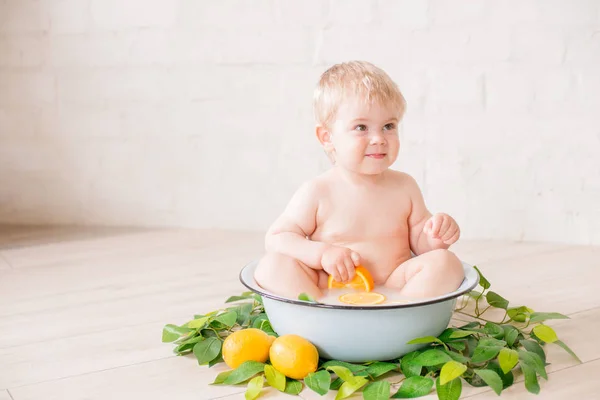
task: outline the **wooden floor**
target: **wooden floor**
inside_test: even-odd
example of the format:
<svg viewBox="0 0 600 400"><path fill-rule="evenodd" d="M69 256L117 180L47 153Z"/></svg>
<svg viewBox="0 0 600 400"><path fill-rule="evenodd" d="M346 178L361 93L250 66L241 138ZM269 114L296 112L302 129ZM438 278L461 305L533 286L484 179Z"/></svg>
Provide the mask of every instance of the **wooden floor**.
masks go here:
<svg viewBox="0 0 600 400"><path fill-rule="evenodd" d="M225 299L244 290L238 279L238 272L245 263L261 255L263 234L216 231L111 229L35 228L0 227L0 400L13 400L198 399L243 399L244 387L220 387L208 385L225 366L199 367L193 357L174 357L171 345L161 343L161 328L167 323L183 323L195 314L221 308ZM583 360L579 365L560 349L552 347L549 356L549 380L541 382L541 394L536 397L527 393L521 383L504 392L501 398L580 399L600 399L596 381L600 371L600 248L551 244L480 241L459 243L452 249L466 262L478 265L491 281L494 289L518 305L525 304L539 311L554 311L567 314L572 318L552 323L559 335ZM474 388L464 385L463 398L482 399L497 398L488 388ZM323 397L306 390L300 395L304 399L334 399L333 392ZM295 398L265 389L264 399Z"/></svg>

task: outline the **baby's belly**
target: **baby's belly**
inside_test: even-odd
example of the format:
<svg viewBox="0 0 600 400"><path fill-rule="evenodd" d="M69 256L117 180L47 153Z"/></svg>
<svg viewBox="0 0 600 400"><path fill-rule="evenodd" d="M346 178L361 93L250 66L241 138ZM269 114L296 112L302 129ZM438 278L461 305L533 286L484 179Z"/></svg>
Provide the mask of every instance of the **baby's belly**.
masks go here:
<svg viewBox="0 0 600 400"><path fill-rule="evenodd" d="M360 241L340 243L330 243L332 244L350 248L358 253L361 258L361 264L371 272L376 285L383 284L394 270L402 263L411 257L410 247L404 238L393 237L391 238L380 238L376 240L368 241Z"/></svg>

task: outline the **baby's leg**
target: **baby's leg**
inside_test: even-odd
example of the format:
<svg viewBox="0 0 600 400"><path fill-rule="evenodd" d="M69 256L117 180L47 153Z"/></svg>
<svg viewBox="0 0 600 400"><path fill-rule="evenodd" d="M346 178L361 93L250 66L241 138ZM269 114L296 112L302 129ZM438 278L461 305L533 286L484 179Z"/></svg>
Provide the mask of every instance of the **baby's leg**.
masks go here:
<svg viewBox="0 0 600 400"><path fill-rule="evenodd" d="M255 273L255 279L261 287L275 294L293 299L297 299L298 295L304 292L317 299L323 296L321 288L327 288L327 274L323 271L317 271L301 263L297 260L291 257L278 253L268 253L260 260Z"/></svg>
<svg viewBox="0 0 600 400"><path fill-rule="evenodd" d="M437 249L423 254L410 259L401 264L388 278L385 285L389 287L401 289L400 293L405 296L422 298L427 297L435 297L456 290L460 285L464 278L464 272L461 261L451 252L447 250Z"/></svg>

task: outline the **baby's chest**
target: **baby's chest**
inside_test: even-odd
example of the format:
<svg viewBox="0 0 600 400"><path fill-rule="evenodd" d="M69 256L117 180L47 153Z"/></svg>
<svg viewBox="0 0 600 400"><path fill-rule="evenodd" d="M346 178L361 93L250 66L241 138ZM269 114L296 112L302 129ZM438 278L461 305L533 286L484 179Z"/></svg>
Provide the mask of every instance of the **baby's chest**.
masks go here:
<svg viewBox="0 0 600 400"><path fill-rule="evenodd" d="M339 198L331 200L321 208L317 223L323 231L334 236L385 237L405 235L407 230L407 220L410 206L402 201L395 201L391 198L382 199L372 198Z"/></svg>

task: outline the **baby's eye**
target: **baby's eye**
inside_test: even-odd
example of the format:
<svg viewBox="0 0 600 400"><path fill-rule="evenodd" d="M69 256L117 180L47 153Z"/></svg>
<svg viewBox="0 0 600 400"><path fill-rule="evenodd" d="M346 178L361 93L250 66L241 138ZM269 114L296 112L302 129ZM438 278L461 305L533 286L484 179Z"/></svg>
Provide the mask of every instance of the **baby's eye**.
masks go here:
<svg viewBox="0 0 600 400"><path fill-rule="evenodd" d="M367 126L363 124L361 124L357 125L354 129L354 130L359 131L367 131Z"/></svg>
<svg viewBox="0 0 600 400"><path fill-rule="evenodd" d="M397 126L393 123L389 123L384 126L384 130L394 130L396 127Z"/></svg>

